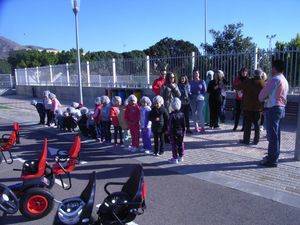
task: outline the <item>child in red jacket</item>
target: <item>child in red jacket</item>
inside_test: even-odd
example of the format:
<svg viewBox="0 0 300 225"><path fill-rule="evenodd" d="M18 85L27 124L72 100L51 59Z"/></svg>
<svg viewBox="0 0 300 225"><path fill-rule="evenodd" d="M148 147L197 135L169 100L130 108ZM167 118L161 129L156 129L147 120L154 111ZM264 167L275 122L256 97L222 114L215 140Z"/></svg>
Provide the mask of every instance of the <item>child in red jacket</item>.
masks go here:
<svg viewBox="0 0 300 225"><path fill-rule="evenodd" d="M123 145L123 138L122 129L119 122L120 107L122 103L122 101L121 97L117 96L114 96L112 100L113 105L110 110L110 118L112 122L112 124L114 128L114 144L117 145L117 141L118 135L119 134L120 141L120 145Z"/></svg>
<svg viewBox="0 0 300 225"><path fill-rule="evenodd" d="M127 121L130 132L132 139L132 144L133 145L129 146L129 151L134 152L135 152L138 150L139 144L139 131L140 113L140 109L137 103L137 99L135 95L130 95L128 98L128 105L126 106L124 118Z"/></svg>

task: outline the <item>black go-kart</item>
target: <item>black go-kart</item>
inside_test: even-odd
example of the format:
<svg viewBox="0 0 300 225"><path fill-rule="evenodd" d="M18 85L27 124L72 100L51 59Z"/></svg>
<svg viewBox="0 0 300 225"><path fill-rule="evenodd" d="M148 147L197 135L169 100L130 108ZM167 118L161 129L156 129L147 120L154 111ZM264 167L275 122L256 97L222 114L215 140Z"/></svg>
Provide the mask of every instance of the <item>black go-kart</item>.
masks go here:
<svg viewBox="0 0 300 225"><path fill-rule="evenodd" d="M139 215L143 214L146 207L145 201L147 192L142 165L136 165L129 178L126 183L114 182L107 183L104 189L107 194L107 196L100 206L97 212L97 217L92 217L96 188L96 182L95 171L90 176L89 181L86 187L79 197L69 198L62 201L58 207L57 213L54 221L54 225L124 225L134 220ZM108 189L109 186L114 186L116 185L122 186L122 189L118 192L110 193Z"/></svg>

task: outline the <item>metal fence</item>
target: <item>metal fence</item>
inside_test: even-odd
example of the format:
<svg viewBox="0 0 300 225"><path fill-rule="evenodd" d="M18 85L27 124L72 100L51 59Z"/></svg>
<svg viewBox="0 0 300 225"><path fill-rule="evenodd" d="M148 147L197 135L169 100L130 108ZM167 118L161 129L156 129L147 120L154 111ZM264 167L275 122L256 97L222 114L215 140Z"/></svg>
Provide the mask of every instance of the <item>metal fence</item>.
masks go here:
<svg viewBox="0 0 300 225"><path fill-rule="evenodd" d="M0 74L0 88L12 88L13 86L13 82L11 74Z"/></svg>
<svg viewBox="0 0 300 225"><path fill-rule="evenodd" d="M261 68L268 74L270 74L272 59L282 59L286 64L286 76L291 88L291 92L298 92L300 84L300 50L276 51L265 51L256 49L252 51L240 53L230 53L210 55L196 55L193 52L191 55L162 58L156 57L151 57L131 59L118 58L116 59L104 59L99 61L89 62L83 62L81 66L82 70L82 80L83 86L90 87L118 87L129 88L136 87L145 88L150 87L153 81L158 75L161 68L166 67L168 71L171 71L178 75L186 75L190 78L194 69L198 69L204 80L207 70L215 70L219 69L224 71L226 78L229 82L229 88L232 88L232 83L238 72L243 67L248 68L251 74L255 68ZM60 65L41 67L20 69L15 69L16 83L17 85L78 86L77 64L66 64Z"/></svg>

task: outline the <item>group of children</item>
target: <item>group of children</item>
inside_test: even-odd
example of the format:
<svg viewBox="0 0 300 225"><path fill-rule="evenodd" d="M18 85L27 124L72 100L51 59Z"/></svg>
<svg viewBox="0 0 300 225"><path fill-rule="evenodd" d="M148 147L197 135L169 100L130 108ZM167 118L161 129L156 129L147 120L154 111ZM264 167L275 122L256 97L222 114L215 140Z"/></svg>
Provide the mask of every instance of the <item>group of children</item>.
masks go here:
<svg viewBox="0 0 300 225"><path fill-rule="evenodd" d="M164 105L164 99L159 95L154 97L152 101L146 96L143 96L138 103L136 95L130 95L123 104L121 97L117 96L112 97L111 102L108 96L96 97L94 111L91 111L87 108L82 106L75 102L63 112L61 109L56 109L54 113L56 126L62 130L73 131L77 126L83 136L95 139L101 143L111 143L112 137L111 126L113 126L113 137L115 146L119 145L123 146L124 142L128 142L131 136L131 142L127 149L131 152L143 152L157 156L164 154L165 137L168 137L172 146L173 157L170 160L171 163L178 163L183 161L184 147L183 140L185 132L185 120L184 115L180 110L181 106L181 102L179 98L174 98L171 104L173 111L169 114ZM154 149L152 153L152 146L151 139L152 135L154 140ZM142 147L140 147L140 135L142 140Z"/></svg>

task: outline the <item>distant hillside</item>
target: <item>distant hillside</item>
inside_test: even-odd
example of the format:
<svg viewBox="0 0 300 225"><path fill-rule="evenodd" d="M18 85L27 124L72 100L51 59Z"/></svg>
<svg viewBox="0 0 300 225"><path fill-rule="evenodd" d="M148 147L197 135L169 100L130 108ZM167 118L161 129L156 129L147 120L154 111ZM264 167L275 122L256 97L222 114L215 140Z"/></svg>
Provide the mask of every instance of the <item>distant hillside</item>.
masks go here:
<svg viewBox="0 0 300 225"><path fill-rule="evenodd" d="M27 45L23 46L17 43L2 36L0 36L0 59L4 59L8 57L10 51L23 50L21 49L32 50L37 50L42 51L44 50L54 52L58 52L58 50L51 48L46 48L38 46L31 45Z"/></svg>
<svg viewBox="0 0 300 225"><path fill-rule="evenodd" d="M0 59L7 58L9 56L9 52L11 51L24 49L25 48L21 45L8 39L4 37L0 36Z"/></svg>

